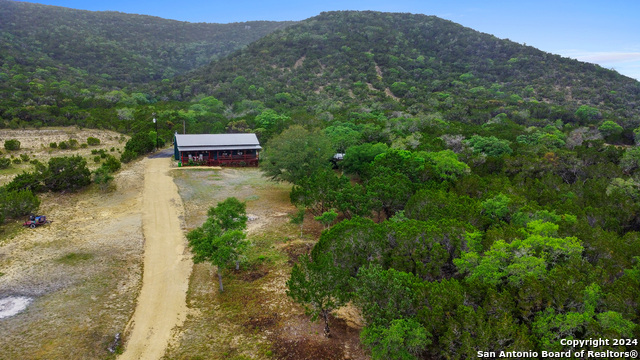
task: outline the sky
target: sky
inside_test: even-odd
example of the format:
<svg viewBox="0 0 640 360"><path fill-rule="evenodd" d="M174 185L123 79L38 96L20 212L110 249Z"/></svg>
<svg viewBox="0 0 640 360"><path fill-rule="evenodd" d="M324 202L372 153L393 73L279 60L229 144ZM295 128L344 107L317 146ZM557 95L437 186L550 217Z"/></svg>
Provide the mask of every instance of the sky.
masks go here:
<svg viewBox="0 0 640 360"><path fill-rule="evenodd" d="M509 0L326 0L309 2L290 0L139 0L32 0L28 2L94 11L110 11L157 16L168 19L192 22L227 23L260 20L303 20L325 11L340 10L367 10L434 15L476 30L537 48L544 51L600 65L606 68L615 70L624 75L640 80L640 1L636 0Z"/></svg>

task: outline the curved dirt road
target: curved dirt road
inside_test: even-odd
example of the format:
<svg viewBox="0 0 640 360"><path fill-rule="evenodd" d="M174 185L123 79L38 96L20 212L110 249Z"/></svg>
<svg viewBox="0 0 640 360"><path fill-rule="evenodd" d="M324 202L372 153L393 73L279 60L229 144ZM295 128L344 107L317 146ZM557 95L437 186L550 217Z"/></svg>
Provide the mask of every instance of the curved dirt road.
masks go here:
<svg viewBox="0 0 640 360"><path fill-rule="evenodd" d="M141 165L146 163L142 209L143 230L145 239L143 284L132 320L127 327L129 334L124 353L117 359L122 360L159 359L164 355L173 328L182 324L187 315L186 294L190 274L192 267L192 261L186 250L186 241L182 230L180 217L183 213L183 206L172 178L168 175L170 159L166 158L144 159Z"/></svg>

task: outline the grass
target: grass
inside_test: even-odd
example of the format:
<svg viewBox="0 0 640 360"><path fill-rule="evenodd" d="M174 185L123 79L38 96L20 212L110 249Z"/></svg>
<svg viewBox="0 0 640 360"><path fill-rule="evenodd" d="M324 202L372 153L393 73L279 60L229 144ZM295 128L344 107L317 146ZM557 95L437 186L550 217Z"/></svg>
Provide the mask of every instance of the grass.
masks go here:
<svg viewBox="0 0 640 360"><path fill-rule="evenodd" d="M72 252L57 259L56 262L68 265L76 265L81 262L93 259L94 255L89 253L74 253Z"/></svg>

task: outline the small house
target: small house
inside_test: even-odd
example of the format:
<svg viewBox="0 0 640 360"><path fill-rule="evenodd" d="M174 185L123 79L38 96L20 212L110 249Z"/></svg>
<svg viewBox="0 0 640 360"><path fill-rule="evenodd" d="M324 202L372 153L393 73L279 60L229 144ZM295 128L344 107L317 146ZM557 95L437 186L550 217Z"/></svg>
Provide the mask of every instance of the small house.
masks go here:
<svg viewBox="0 0 640 360"><path fill-rule="evenodd" d="M247 133L235 133L233 134L175 134L174 143L174 155L176 160L181 161L183 166L194 165L223 166L258 166L259 156L259 151L262 149L255 134Z"/></svg>

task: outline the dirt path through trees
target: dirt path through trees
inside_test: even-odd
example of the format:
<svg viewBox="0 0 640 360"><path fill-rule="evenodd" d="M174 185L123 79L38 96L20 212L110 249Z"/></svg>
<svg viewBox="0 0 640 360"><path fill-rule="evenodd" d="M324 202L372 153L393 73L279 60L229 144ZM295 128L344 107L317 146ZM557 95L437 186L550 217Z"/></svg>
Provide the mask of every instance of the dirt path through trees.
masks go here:
<svg viewBox="0 0 640 360"><path fill-rule="evenodd" d="M160 359L164 354L174 328L182 324L187 315L186 295L192 262L186 250L186 242L181 225L180 219L184 212L182 202L172 178L168 173L170 160L166 158L146 159L142 210L145 245L143 283L134 315L127 329L129 333L125 351L119 360Z"/></svg>

